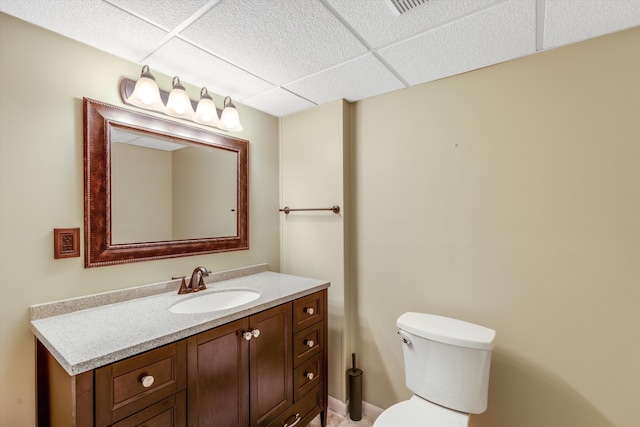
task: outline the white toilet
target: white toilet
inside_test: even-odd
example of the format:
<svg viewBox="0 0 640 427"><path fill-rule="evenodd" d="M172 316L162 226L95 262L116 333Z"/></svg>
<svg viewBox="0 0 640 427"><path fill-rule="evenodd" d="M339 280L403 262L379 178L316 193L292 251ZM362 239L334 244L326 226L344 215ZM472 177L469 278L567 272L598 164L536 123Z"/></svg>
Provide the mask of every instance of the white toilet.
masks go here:
<svg viewBox="0 0 640 427"><path fill-rule="evenodd" d="M430 314L408 312L400 316L397 321L398 332L402 340L405 364L406 385L415 394L408 400L395 404L383 412L374 423L374 427L464 427L468 425L469 414L478 414L486 411L491 355L495 334L495 330L459 320Z"/></svg>

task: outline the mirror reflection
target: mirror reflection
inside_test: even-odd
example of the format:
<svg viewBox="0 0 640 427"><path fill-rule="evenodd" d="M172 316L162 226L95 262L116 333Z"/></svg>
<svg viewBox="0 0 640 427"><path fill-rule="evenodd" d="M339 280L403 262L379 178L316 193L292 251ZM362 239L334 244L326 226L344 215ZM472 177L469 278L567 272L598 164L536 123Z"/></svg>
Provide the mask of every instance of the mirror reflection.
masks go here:
<svg viewBox="0 0 640 427"><path fill-rule="evenodd" d="M115 245L137 242L147 242L237 236L237 175L238 153L234 152L140 132L134 130L111 126L111 243Z"/></svg>

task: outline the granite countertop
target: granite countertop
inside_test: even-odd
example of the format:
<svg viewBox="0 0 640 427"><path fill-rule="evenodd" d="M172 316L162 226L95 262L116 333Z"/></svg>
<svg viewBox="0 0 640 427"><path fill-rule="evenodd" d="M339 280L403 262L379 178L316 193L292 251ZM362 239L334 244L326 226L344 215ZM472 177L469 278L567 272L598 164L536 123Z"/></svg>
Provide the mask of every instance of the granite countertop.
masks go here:
<svg viewBox="0 0 640 427"><path fill-rule="evenodd" d="M207 289L196 294L177 295L180 281L176 281L45 304L30 307L31 329L35 335L70 375L76 375L134 355L187 337L316 292L330 286L329 282L267 271L267 265L256 266L214 274L207 279ZM252 302L226 310L192 314L176 314L167 310L173 305L184 300L220 290L252 290L260 293L260 297Z"/></svg>

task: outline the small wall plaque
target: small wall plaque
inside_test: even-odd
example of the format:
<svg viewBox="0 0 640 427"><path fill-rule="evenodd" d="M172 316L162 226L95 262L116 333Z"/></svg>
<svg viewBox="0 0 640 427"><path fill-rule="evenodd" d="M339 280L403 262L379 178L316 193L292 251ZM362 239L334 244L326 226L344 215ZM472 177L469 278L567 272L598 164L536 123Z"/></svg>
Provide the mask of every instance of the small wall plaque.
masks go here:
<svg viewBox="0 0 640 427"><path fill-rule="evenodd" d="M80 228L66 228L62 229L54 229L54 259L76 257L80 257Z"/></svg>

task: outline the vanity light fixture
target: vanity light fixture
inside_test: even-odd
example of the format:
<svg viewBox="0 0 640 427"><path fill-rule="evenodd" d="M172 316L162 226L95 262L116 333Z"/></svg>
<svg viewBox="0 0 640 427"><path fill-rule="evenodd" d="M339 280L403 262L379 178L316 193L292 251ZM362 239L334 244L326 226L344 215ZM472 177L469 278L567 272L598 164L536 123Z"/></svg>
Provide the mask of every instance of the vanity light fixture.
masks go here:
<svg viewBox="0 0 640 427"><path fill-rule="evenodd" d="M230 97L228 95L224 100L224 109L221 115L220 120L224 128L235 131L242 131L243 129L240 122L239 116L237 110L235 106L232 102Z"/></svg>
<svg viewBox="0 0 640 427"><path fill-rule="evenodd" d="M206 87L203 87L201 90L200 97L193 120L198 123L217 127L221 127L220 121L218 117L217 109L211 97L208 93Z"/></svg>
<svg viewBox="0 0 640 427"><path fill-rule="evenodd" d="M197 104L191 100L178 76L173 77L171 93L159 89L155 81L155 77L150 73L148 65L143 65L139 81L135 81L125 78L120 82L120 92L122 100L128 104L145 109L160 112L170 116L190 120L200 124L206 125L229 131L239 131L243 130L236 107L228 95L224 100L224 108L219 118L218 111L212 98L205 87L201 88L200 99Z"/></svg>
<svg viewBox="0 0 640 427"><path fill-rule="evenodd" d="M172 87L164 112L166 114L175 117L188 119L192 119L195 113L192 107L190 98L186 91L185 87L181 84L178 76L174 76L172 82Z"/></svg>
<svg viewBox="0 0 640 427"><path fill-rule="evenodd" d="M138 106L138 107L155 111L161 111L165 108L161 98L159 89L156 83L155 78L149 71L148 65L143 65L140 78L136 83L132 94L128 98L126 102L132 105Z"/></svg>

